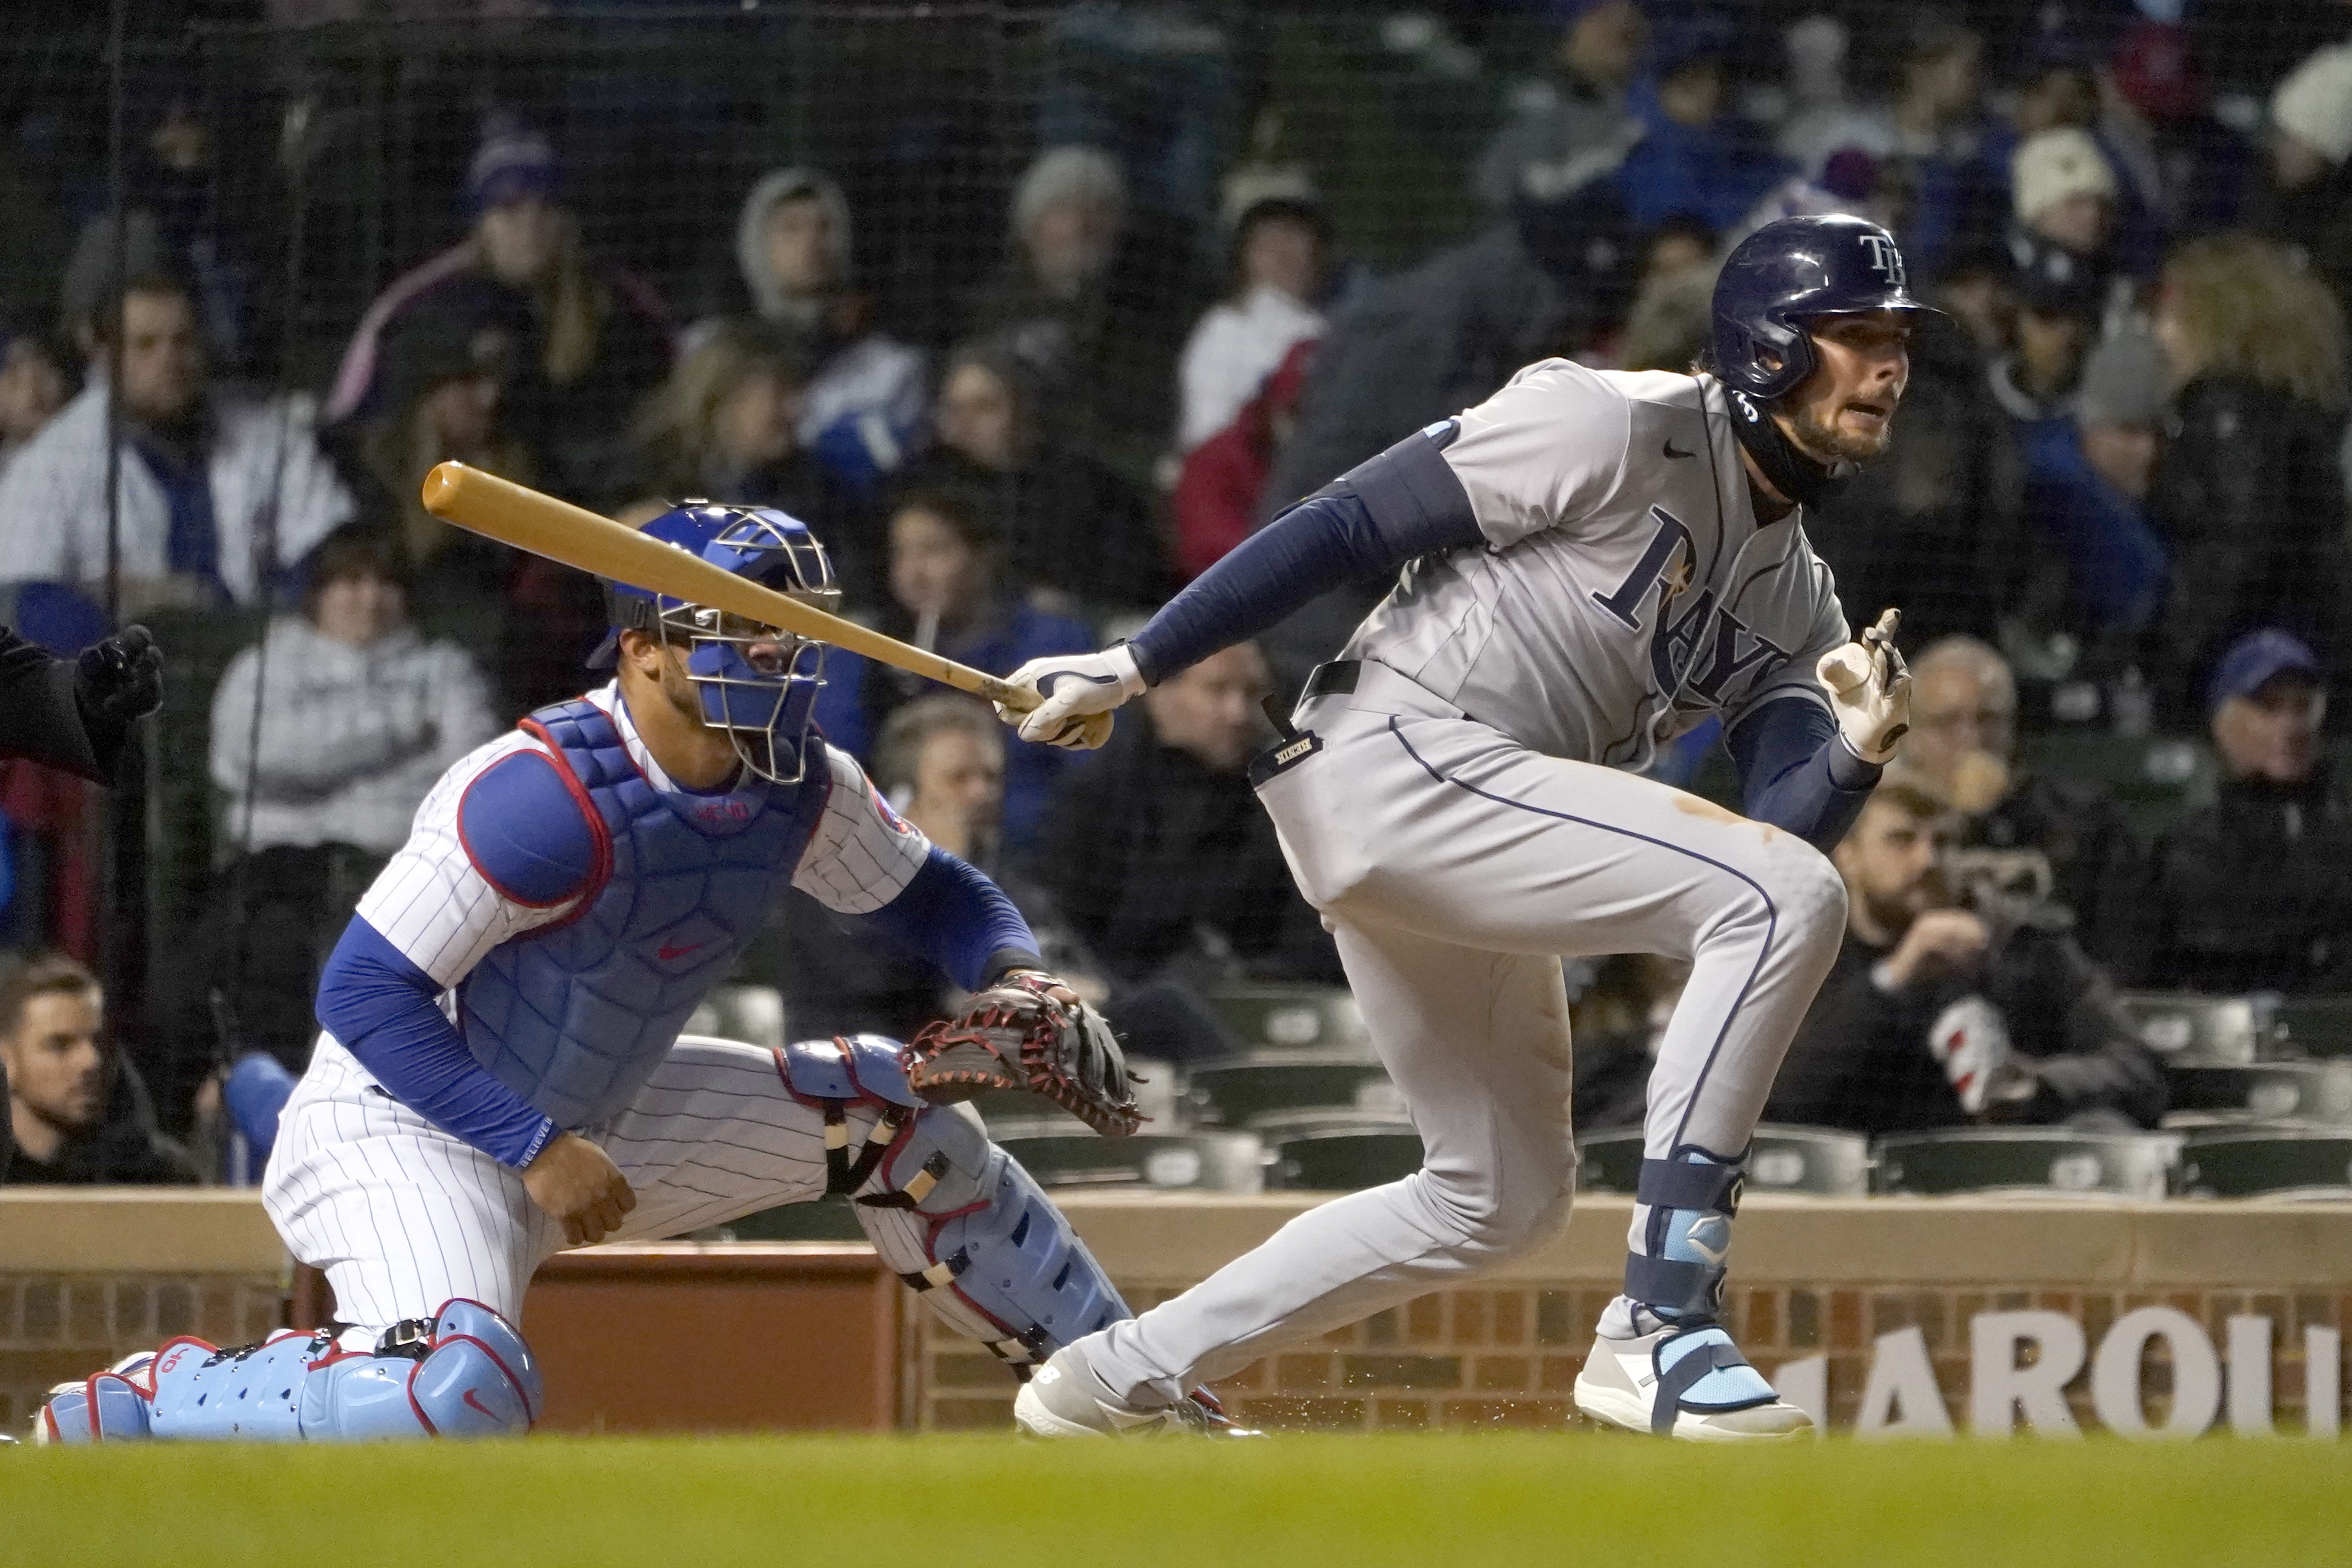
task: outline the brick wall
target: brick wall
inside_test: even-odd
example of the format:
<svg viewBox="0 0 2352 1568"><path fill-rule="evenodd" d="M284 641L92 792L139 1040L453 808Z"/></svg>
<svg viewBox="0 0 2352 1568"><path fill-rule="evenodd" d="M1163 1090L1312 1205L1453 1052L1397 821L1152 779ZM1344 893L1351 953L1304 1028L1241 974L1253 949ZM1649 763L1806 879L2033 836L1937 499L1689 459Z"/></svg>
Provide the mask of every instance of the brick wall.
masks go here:
<svg viewBox="0 0 2352 1568"><path fill-rule="evenodd" d="M228 1346L261 1339L279 1322L282 1286L276 1275L114 1275L0 1273L0 1430L22 1436L50 1387L60 1382L83 1377L137 1350L151 1350L175 1335L189 1334Z"/></svg>
<svg viewBox="0 0 2352 1568"><path fill-rule="evenodd" d="M1591 1342L1591 1328L1615 1285L1598 1281L1438 1291L1252 1365L1216 1386L1230 1410L1250 1426L1298 1430L1560 1428L1582 1423L1572 1408L1571 1387ZM1966 1431L1970 1374L1968 1322L1976 1313L2041 1308L2075 1317L2095 1346L2121 1314L2147 1304L2174 1307L2199 1320L2218 1347L2227 1342L2226 1319L2245 1312L2273 1321L2273 1388L2280 1428L2300 1430L2304 1401L2303 1329L2352 1323L2352 1295L2276 1289L2147 1293L1887 1285L1851 1289L1759 1285L1732 1292L1729 1319L1743 1349L1769 1374L1782 1363L1825 1355L1832 1426L1853 1426L1877 1335L1916 1326L1926 1342L1955 1427ZM923 1319L915 1337L919 1419L927 1429L1001 1428L1009 1421L1013 1380L984 1349ZM2168 1368L2160 1342L2149 1351L2143 1382L2150 1420L2160 1422L2168 1408ZM2078 1423L2093 1428L2088 1367L2066 1386ZM1139 1310L1176 1292L1164 1287L1128 1289Z"/></svg>

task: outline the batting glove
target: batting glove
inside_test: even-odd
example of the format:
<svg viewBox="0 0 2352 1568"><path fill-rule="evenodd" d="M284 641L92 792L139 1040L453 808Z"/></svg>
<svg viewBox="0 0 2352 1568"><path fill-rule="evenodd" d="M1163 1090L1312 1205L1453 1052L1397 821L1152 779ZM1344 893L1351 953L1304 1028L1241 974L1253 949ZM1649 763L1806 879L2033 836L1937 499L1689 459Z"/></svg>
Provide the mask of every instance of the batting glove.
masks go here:
<svg viewBox="0 0 2352 1568"><path fill-rule="evenodd" d="M74 677L77 699L86 710L125 723L152 712L160 706L163 695L163 654L147 627L135 625L80 651Z"/></svg>
<svg viewBox="0 0 2352 1568"><path fill-rule="evenodd" d="M1008 678L1013 684L1036 691L1043 700L1028 714L1016 713L1000 703L995 706L1000 718L1016 727L1021 739L1076 750L1092 750L1103 745L1111 732L1111 711L1145 689L1145 683L1130 649L1121 643L1097 654L1054 657L1028 661Z"/></svg>
<svg viewBox="0 0 2352 1568"><path fill-rule="evenodd" d="M1862 637L1822 657L1815 672L1829 694L1845 742L1864 762L1882 765L1894 758L1899 740L1909 730L1910 674L1893 641L1900 612L1890 607Z"/></svg>

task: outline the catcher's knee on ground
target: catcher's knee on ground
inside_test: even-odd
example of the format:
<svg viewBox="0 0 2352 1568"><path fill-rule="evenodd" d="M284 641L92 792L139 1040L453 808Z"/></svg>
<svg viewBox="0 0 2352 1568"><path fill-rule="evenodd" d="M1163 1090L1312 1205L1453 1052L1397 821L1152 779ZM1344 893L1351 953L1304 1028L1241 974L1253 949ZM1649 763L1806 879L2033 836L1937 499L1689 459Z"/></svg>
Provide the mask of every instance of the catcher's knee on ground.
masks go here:
<svg viewBox="0 0 2352 1568"><path fill-rule="evenodd" d="M341 1351L331 1335L282 1331L258 1344L226 1351L188 1337L52 1393L35 1424L37 1442L68 1444L139 1439L355 1440L516 1435L528 1431L542 1405L540 1373L519 1331L496 1311L473 1301L446 1301L432 1317L394 1325L368 1351Z"/></svg>
<svg viewBox="0 0 2352 1568"><path fill-rule="evenodd" d="M1010 1155L989 1140L977 1116L963 1106L926 1108L898 1137L854 1205L860 1223L884 1259L949 1326L981 1341L1021 1375L1066 1343L1131 1315L1117 1290L1043 1189Z"/></svg>

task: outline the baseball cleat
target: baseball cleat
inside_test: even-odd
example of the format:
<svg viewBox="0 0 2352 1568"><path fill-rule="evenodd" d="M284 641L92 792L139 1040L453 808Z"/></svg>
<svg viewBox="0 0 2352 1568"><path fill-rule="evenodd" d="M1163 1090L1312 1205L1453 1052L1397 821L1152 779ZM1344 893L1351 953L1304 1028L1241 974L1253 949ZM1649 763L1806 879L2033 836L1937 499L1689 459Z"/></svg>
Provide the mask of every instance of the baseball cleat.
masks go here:
<svg viewBox="0 0 2352 1568"><path fill-rule="evenodd" d="M1598 1337L1574 1387L1575 1405L1587 1415L1622 1428L1692 1441L1722 1442L1787 1440L1813 1435L1814 1424L1807 1413L1781 1400L1769 1384L1741 1355L1719 1322L1674 1323L1647 1334L1623 1339Z"/></svg>
<svg viewBox="0 0 2352 1568"><path fill-rule="evenodd" d="M1090 1389L1097 1384L1083 1359L1068 1347L1057 1352L1023 1384L1013 1405L1016 1427L1024 1436L1045 1438L1188 1436L1213 1437L1252 1437L1263 1435L1236 1425L1204 1393L1155 1409L1134 1407L1098 1398Z"/></svg>

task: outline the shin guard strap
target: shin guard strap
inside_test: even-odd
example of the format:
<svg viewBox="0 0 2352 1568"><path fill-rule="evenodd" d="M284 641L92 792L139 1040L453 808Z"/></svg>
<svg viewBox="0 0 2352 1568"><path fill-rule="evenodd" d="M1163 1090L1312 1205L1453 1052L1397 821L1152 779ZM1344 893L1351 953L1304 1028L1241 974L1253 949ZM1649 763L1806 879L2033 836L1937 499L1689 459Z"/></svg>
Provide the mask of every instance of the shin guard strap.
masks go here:
<svg viewBox="0 0 2352 1568"><path fill-rule="evenodd" d="M1624 1275L1624 1294L1634 1302L1683 1316L1715 1317L1718 1312L1727 1270L1721 1267L1649 1257L1639 1253L1628 1253Z"/></svg>
<svg viewBox="0 0 2352 1568"><path fill-rule="evenodd" d="M1635 1196L1637 1202L1657 1208L1709 1211L1735 1217L1741 1194L1743 1173L1738 1165L1646 1159L1642 1162Z"/></svg>

